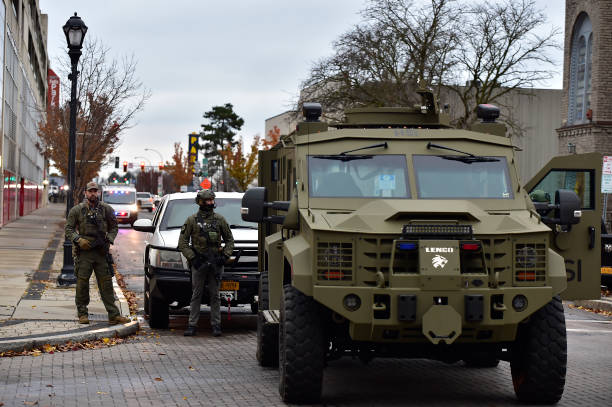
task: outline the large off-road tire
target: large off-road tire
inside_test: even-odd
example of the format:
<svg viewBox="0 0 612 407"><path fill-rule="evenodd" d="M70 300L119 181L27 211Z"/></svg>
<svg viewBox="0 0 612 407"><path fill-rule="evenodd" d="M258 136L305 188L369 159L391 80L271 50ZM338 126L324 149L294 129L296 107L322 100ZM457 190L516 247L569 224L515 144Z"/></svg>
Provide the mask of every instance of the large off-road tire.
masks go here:
<svg viewBox="0 0 612 407"><path fill-rule="evenodd" d="M559 401L563 394L565 381L567 361L567 343L564 313L561 299L557 295L545 306L532 315L527 323L519 327L517 338L512 348L511 370L514 389L517 397L521 402L553 404Z"/></svg>
<svg viewBox="0 0 612 407"><path fill-rule="evenodd" d="M279 341L278 324L265 324L265 318L262 311L269 309L268 275L267 271L261 273L259 283L259 306L257 328L257 344L256 357L260 365L264 367L274 367L278 366L279 347Z"/></svg>
<svg viewBox="0 0 612 407"><path fill-rule="evenodd" d="M149 296L149 324L151 328L165 329L168 328L169 322L169 308L168 304L152 296Z"/></svg>
<svg viewBox="0 0 612 407"><path fill-rule="evenodd" d="M320 307L312 298L305 295L292 286L286 284L281 300L280 310L281 318L279 329L279 368L280 380L279 391L283 401L291 403L317 403L321 398L325 351L324 334Z"/></svg>

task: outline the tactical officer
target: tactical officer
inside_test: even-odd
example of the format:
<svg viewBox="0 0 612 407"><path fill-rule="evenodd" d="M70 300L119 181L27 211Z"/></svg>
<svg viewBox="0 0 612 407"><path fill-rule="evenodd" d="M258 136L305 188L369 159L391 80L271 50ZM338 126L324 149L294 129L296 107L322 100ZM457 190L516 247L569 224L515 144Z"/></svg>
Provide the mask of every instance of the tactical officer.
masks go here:
<svg viewBox="0 0 612 407"><path fill-rule="evenodd" d="M219 292L221 277L226 262L232 253L234 245L234 241L231 230L224 217L214 212L215 204L215 193L210 190L200 190L195 199L200 208L196 214L190 216L182 227L178 243L178 247L190 263L192 276L192 296L190 307L189 326L183 335L188 336L195 336L199 318L201 301L205 283L207 283L211 307L211 324L213 336L221 336L220 301ZM221 246L222 239L226 246Z"/></svg>
<svg viewBox="0 0 612 407"><path fill-rule="evenodd" d="M118 231L117 222L112 207L98 200L98 185L94 182L89 182L86 187L85 200L72 208L69 212L65 227L65 237L73 242L74 267L77 279L75 301L80 324L89 324L87 308L90 300L89 291L89 280L93 269L95 273L101 298L108 314L110 324L127 323L130 319L120 316L120 312L114 302L114 294L112 282L113 271L107 259L109 247L113 243Z"/></svg>

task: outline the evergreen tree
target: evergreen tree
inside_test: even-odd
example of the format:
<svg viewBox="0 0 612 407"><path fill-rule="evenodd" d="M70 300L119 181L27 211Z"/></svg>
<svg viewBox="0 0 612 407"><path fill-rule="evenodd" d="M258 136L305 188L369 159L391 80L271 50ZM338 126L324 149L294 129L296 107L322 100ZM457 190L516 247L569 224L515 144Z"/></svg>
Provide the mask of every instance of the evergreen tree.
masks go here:
<svg viewBox="0 0 612 407"><path fill-rule="evenodd" d="M233 106L230 102L222 106L215 106L209 111L204 113L203 117L208 120L208 123L202 125L202 129L201 138L203 142L199 146L204 150L204 154L209 160L209 175L212 176L216 170L220 168L223 179L223 189L226 190L227 182L225 168L225 164L222 155L225 148L233 148L237 143L234 139L237 133L244 124L244 120L233 111Z"/></svg>

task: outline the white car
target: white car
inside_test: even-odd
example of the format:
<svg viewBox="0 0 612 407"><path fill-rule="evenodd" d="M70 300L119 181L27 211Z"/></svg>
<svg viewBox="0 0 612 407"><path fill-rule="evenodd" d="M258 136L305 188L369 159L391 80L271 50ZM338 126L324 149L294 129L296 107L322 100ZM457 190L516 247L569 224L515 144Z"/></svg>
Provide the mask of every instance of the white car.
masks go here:
<svg viewBox="0 0 612 407"><path fill-rule="evenodd" d="M199 208L195 201L196 192L169 194L163 197L153 219L139 219L133 226L135 230L148 233L145 240L144 257L144 270L145 312L149 317L149 325L154 328L164 328L168 326L169 318L169 308L177 309L189 305L191 297L191 288L190 273L186 259L177 249L178 241L181 228L188 217L197 212ZM251 312L257 313L256 297L258 292L259 279L258 264L258 224L242 220L240 210L243 193L227 192L216 192L216 212L224 216L230 226L235 242L233 254L225 267L221 283L221 305L251 304ZM202 304L209 303L206 289Z"/></svg>
<svg viewBox="0 0 612 407"><path fill-rule="evenodd" d="M133 187L125 185L102 185L101 201L110 205L113 209L118 223L128 223L132 225L138 218L138 210L136 198L136 189Z"/></svg>
<svg viewBox="0 0 612 407"><path fill-rule="evenodd" d="M136 196L137 198L137 204L140 209L146 209L150 212L152 212L154 207L153 201L154 202L153 196L151 193L147 192L137 192Z"/></svg>

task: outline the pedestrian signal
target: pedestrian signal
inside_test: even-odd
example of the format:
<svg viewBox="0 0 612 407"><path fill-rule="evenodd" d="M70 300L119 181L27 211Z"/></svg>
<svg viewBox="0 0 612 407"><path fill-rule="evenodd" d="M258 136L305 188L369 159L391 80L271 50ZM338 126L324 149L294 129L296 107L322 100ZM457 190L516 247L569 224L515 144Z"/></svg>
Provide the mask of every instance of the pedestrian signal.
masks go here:
<svg viewBox="0 0 612 407"><path fill-rule="evenodd" d="M117 168L119 168L119 158L117 155L115 158L115 168L119 169Z"/></svg>

